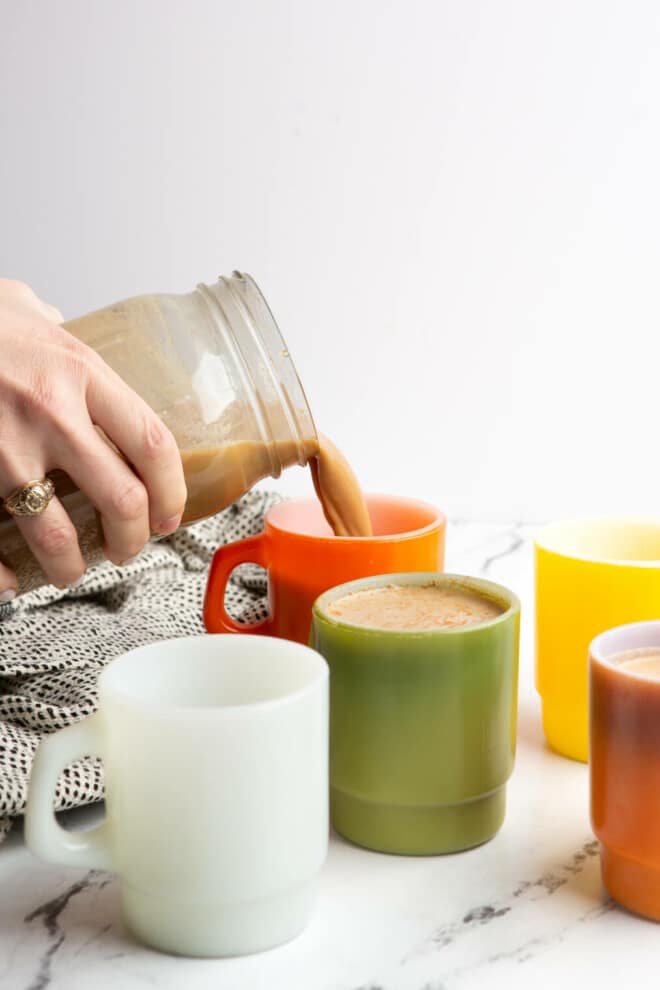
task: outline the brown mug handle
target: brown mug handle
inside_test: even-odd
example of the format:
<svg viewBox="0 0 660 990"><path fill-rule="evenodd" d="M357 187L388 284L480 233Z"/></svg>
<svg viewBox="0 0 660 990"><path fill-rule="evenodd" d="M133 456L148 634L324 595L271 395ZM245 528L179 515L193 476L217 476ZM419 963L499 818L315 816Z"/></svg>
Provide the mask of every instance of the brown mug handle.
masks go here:
<svg viewBox="0 0 660 990"><path fill-rule="evenodd" d="M267 563L265 539L267 535L263 532L255 536L222 546L214 553L208 576L203 609L203 620L208 633L228 633L273 634L273 622L271 617L250 624L238 623L227 613L224 602L226 587L233 570L242 563L253 563L266 567Z"/></svg>

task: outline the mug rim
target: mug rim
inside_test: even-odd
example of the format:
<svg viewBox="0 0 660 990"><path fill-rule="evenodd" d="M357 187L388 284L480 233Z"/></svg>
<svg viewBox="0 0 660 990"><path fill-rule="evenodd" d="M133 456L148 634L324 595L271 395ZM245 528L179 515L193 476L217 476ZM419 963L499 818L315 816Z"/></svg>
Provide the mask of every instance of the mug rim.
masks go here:
<svg viewBox="0 0 660 990"><path fill-rule="evenodd" d="M403 542L428 534L446 525L447 519L445 512L433 504L412 496L396 495L379 492L362 493L368 506L371 500L381 500L400 505L409 505L418 509L426 509L434 515L434 520L424 526L397 533L366 536L337 536L331 533L325 534L314 534L287 528L272 518L285 507L300 505L320 507L320 503L317 497L302 496L283 500L270 507L265 514L264 527L289 537L313 543L328 542L334 545L343 543L354 545L362 543Z"/></svg>
<svg viewBox="0 0 660 990"><path fill-rule="evenodd" d="M628 623L612 627L600 633L591 641L588 652L590 663L595 663L613 672L618 676L625 678L631 678L653 683L660 685L659 679L638 671L626 670L624 666L615 664L611 661L611 656L630 650L650 648L657 648L660 652L660 619ZM604 643L611 637L619 637L626 638L626 634L639 634L641 639L645 639L645 633L656 634L657 643L647 643L646 645L624 646L612 651L610 655L604 654Z"/></svg>
<svg viewBox="0 0 660 990"><path fill-rule="evenodd" d="M592 555L559 549L551 543L549 538L565 529L576 528L596 524L626 527L633 525L657 529L660 535L660 517L627 515L606 515L578 516L557 520L538 526L532 536L534 548L567 560L576 561L598 565L646 569L656 569L660 567L660 557L651 559L621 558Z"/></svg>
<svg viewBox="0 0 660 990"><path fill-rule="evenodd" d="M200 634L156 640L133 648L114 658L102 669L98 681L99 708L103 698L110 696L121 701L122 705L148 710L150 715L159 714L174 717L190 717L193 713L196 720L213 717L238 718L249 713L282 707L296 702L318 690L329 679L329 670L325 660L315 649L294 641L260 635L246 634L238 636L232 633L214 634ZM208 644L209 640L224 640L240 651L261 650L304 654L316 668L314 672L310 672L310 682L281 696L234 704L211 704L197 706L165 702L157 699L140 697L134 692L111 683L112 676L120 665L131 665L135 660L136 656L155 653L164 646L168 648L180 643L204 642ZM184 664L190 664L191 658L186 656L180 661Z"/></svg>
<svg viewBox="0 0 660 990"><path fill-rule="evenodd" d="M521 604L517 595L505 586L481 577L439 571L435 572L406 572L368 576L338 585L322 593L315 601L312 608L313 619L318 619L332 626L367 636L382 636L427 638L438 636L465 636L495 627L521 612ZM430 629L396 629L352 623L329 615L323 610L330 602L353 592L391 584L410 585L431 584L444 583L458 585L483 597L508 606L498 615L485 621L462 627L441 627Z"/></svg>

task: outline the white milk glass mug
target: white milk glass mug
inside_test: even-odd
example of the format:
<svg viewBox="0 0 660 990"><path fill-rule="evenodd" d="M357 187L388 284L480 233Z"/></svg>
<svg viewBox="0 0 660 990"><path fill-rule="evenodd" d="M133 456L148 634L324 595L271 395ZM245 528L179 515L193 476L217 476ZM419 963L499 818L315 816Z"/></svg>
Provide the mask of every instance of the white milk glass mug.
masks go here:
<svg viewBox="0 0 660 990"><path fill-rule="evenodd" d="M121 877L122 905L127 925L138 939L163 951L192 956L238 955L263 950L291 939L304 928L313 910L316 880L328 848L328 669L322 657L308 647L285 640L257 636L207 635L159 642L133 650L110 663L99 678L99 712L46 738L39 747L32 772L25 822L26 843L33 853L47 861L116 871ZM84 833L61 829L53 814L53 793L60 773L68 763L87 755L100 755L105 765L107 814L104 823Z"/></svg>

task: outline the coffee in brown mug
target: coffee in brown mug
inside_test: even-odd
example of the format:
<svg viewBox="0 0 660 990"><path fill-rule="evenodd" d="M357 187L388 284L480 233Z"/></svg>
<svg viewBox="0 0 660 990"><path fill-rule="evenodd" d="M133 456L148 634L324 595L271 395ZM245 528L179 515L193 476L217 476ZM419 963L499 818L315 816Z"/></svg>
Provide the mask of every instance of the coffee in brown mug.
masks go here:
<svg viewBox="0 0 660 990"><path fill-rule="evenodd" d="M660 680L660 648L649 647L624 651L609 658L610 663L623 668L626 672L635 673Z"/></svg>

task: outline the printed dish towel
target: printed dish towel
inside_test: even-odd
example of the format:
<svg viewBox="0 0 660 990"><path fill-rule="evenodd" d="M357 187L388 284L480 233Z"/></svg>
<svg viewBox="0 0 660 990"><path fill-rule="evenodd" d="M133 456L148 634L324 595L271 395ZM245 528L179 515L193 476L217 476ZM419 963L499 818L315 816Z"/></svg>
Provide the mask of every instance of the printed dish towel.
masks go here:
<svg viewBox="0 0 660 990"><path fill-rule="evenodd" d="M20 597L15 603L0 607L0 842L9 830L13 818L24 811L32 761L41 738L96 711L98 672L113 658L137 646L163 639L203 633L202 604L209 563L216 547L262 531L265 511L281 499L273 493L253 492L218 515L148 546L134 563L121 569L107 562L91 570L75 589L43 588ZM99 760L85 759L70 765L61 776L55 795L55 807L59 810L97 801L103 797L103 768ZM266 573L250 564L235 570L227 590L227 609L238 619L249 623L265 616Z"/></svg>

